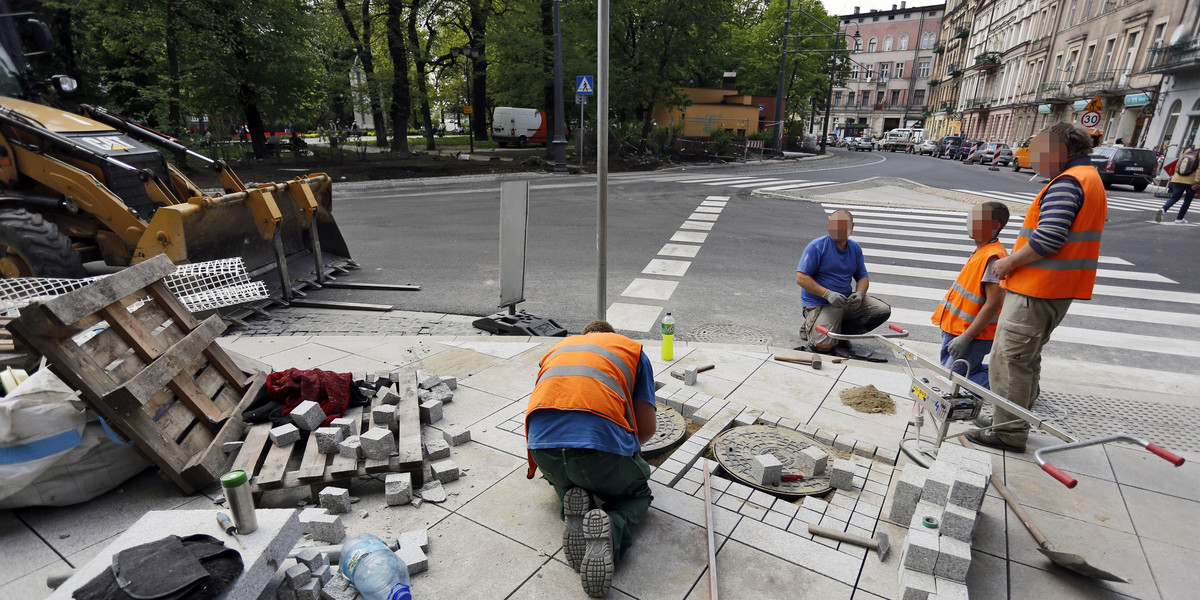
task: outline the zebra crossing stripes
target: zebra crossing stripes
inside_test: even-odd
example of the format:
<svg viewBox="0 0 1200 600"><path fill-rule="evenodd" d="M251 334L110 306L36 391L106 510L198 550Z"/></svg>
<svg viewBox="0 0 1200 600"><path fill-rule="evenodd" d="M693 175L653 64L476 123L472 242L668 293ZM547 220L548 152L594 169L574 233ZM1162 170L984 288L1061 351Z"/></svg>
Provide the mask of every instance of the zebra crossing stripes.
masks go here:
<svg viewBox="0 0 1200 600"><path fill-rule="evenodd" d="M870 291L893 305L892 321L912 330L918 338L936 339L938 329L930 320L932 312L975 247L966 236L966 212L822 203L826 214L845 207L855 212L856 224L852 238L862 247L871 278ZM1117 257L1103 256L1092 301L1074 303L1062 325L1056 330L1052 341L1090 348L1089 355L1131 364L1156 360L1153 353L1163 353L1191 359L1200 357L1200 294L1173 289L1179 283ZM1150 307L1133 299L1146 297L1149 291L1155 301ZM1001 241L1011 248L1012 236L1004 236ZM946 226L955 224L961 233L956 235ZM870 220L885 227L859 224Z"/></svg>
<svg viewBox="0 0 1200 600"><path fill-rule="evenodd" d="M694 184L716 187L726 187L738 189L752 189L752 191L784 191L838 184L838 182L795 179L786 179L781 177L734 175L725 175L681 173L643 175L642 174L618 178L665 183Z"/></svg>
<svg viewBox="0 0 1200 600"><path fill-rule="evenodd" d="M1161 206L1162 200L1151 196L1135 198L1111 195L1107 195L1107 202L1110 210L1129 212L1153 211ZM1036 200L1038 192L1006 192L990 190L979 190L955 189L952 191L987 197L992 199L1029 205Z"/></svg>

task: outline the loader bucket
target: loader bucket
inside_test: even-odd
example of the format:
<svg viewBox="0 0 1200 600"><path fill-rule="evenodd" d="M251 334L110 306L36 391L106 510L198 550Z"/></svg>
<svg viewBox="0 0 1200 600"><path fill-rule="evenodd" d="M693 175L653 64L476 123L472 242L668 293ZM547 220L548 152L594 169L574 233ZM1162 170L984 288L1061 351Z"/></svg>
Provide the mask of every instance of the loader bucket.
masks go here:
<svg viewBox="0 0 1200 600"><path fill-rule="evenodd" d="M192 198L187 203L159 208L150 222L134 256L134 263L165 252L177 264L197 262L242 256L250 276L266 282L269 287L282 286L279 276L269 275L276 270L290 281L309 279L319 271L315 260L303 260L320 256L322 277L325 269L332 265L349 261L349 249L331 212L332 199L330 178L322 173L299 178L286 183L261 185L249 191L204 198ZM280 268L279 252L292 267ZM278 228L269 224L276 213L279 219Z"/></svg>

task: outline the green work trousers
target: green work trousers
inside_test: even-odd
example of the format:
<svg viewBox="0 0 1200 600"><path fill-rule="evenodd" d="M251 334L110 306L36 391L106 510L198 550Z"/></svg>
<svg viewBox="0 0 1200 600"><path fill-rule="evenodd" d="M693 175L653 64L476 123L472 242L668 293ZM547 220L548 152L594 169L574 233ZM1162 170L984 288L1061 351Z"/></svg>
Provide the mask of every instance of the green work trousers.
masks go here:
<svg viewBox="0 0 1200 600"><path fill-rule="evenodd" d="M639 453L632 456L623 456L594 450L558 448L560 449L532 450L532 456L547 481L553 486L561 501L567 489L579 486L603 502L602 508L610 518L613 536L614 560L619 562L633 542L632 529L647 512L652 500L652 493L647 483L652 469Z"/></svg>
<svg viewBox="0 0 1200 600"><path fill-rule="evenodd" d="M1041 352L1052 332L1063 319L1073 299L1042 299L1009 292L1005 300L998 322L990 361L989 374L991 391L1027 409L1031 408L1040 391ZM1024 422L1003 426L998 425L1017 417L995 405L993 421L997 426L994 430L999 439L1008 444L1021 447L1026 446L1030 425Z"/></svg>

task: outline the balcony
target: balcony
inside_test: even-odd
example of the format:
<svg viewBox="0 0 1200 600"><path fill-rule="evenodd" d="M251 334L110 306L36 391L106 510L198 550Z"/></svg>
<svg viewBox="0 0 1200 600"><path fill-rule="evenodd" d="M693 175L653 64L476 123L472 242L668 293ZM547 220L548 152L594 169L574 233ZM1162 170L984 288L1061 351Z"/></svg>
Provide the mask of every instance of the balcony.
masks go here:
<svg viewBox="0 0 1200 600"><path fill-rule="evenodd" d="M1034 41L1031 45L1028 51L1028 54L1034 54L1048 49L1052 40L1052 35L1047 35Z"/></svg>
<svg viewBox="0 0 1200 600"><path fill-rule="evenodd" d="M959 28L951 38L951 40L964 39L968 37L970 32L968 28Z"/></svg>
<svg viewBox="0 0 1200 600"><path fill-rule="evenodd" d="M975 109L986 108L990 106L991 102L990 98L982 97L976 97L965 102L964 107L966 109Z"/></svg>
<svg viewBox="0 0 1200 600"><path fill-rule="evenodd" d="M954 109L951 102L943 102L938 110L939 112L950 113L954 111Z"/></svg>
<svg viewBox="0 0 1200 600"><path fill-rule="evenodd" d="M1145 72L1155 74L1168 74L1194 70L1200 67L1200 37L1168 45L1156 45L1150 50L1151 56Z"/></svg>
<svg viewBox="0 0 1200 600"><path fill-rule="evenodd" d="M958 77L962 75L963 71L960 65L955 64L947 67L947 75L950 77Z"/></svg>
<svg viewBox="0 0 1200 600"><path fill-rule="evenodd" d="M938 44L933 47L932 52L935 54L940 54L944 52L945 50L945 45L943 44Z"/></svg>
<svg viewBox="0 0 1200 600"><path fill-rule="evenodd" d="M936 78L934 78L927 81L927 86L931 87L935 86L941 82L941 80Z"/></svg>
<svg viewBox="0 0 1200 600"><path fill-rule="evenodd" d="M986 71L1000 66L1001 56L999 52L985 52L975 56L975 63L967 70L981 70Z"/></svg>
<svg viewBox="0 0 1200 600"><path fill-rule="evenodd" d="M1086 73L1082 81L1074 85L1071 90L1073 94L1081 96L1099 93L1118 93L1128 88L1128 70L1107 70L1105 71L1094 71Z"/></svg>
<svg viewBox="0 0 1200 600"><path fill-rule="evenodd" d="M1036 97L1040 100L1045 101L1064 101L1070 94L1067 90L1067 82L1061 81L1052 81L1039 84Z"/></svg>

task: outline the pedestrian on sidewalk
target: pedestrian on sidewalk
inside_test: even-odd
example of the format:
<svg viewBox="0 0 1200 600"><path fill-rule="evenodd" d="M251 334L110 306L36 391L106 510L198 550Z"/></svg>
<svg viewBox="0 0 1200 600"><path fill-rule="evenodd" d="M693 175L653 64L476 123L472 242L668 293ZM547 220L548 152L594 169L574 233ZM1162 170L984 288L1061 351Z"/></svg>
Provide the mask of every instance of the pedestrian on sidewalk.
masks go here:
<svg viewBox="0 0 1200 600"><path fill-rule="evenodd" d="M561 515L565 521L563 537L564 553L571 567L579 571L584 591L593 597L603 597L609 591L614 568L632 545L632 528L644 517L653 499L648 483L651 469L640 453L640 447L656 433L655 390L652 366L640 344L616 333L607 321L591 321L580 335L568 337L550 350L542 359L537 381L526 411L526 434L529 453L528 478L532 479L538 468L562 501Z"/></svg>
<svg viewBox="0 0 1200 600"><path fill-rule="evenodd" d="M1187 152L1186 151L1176 163L1175 171L1170 179L1171 197L1157 212L1155 216L1155 222L1161 222L1163 215L1169 211L1174 204L1182 198L1183 202L1176 217L1175 224L1187 224L1186 216L1192 201L1200 187L1200 168L1196 167L1197 155L1200 151L1200 145ZM1179 168L1185 164L1185 158L1190 154L1190 170ZM1189 170L1185 175L1181 170Z"/></svg>
<svg viewBox="0 0 1200 600"><path fill-rule="evenodd" d="M1050 180L1029 208L1011 255L993 262L992 272L1001 279L1007 292L996 331L990 362L991 391L1028 410L1038 398L1042 350L1074 299L1089 300L1093 290L1107 208L1104 184L1089 159L1093 143L1086 129L1064 121L1048 127L1036 136L1030 146L1033 169ZM976 420L982 426L998 425L994 428L966 434L969 439L982 445L1024 453L1030 425L1023 421L1006 425L1017 418L996 405L993 419Z"/></svg>
<svg viewBox="0 0 1200 600"><path fill-rule="evenodd" d="M998 317L1004 300L1004 291L992 268L996 261L1007 256L1007 251L998 240L999 234L1009 221L1009 209L1002 202L988 201L973 208L968 220L968 232L977 247L934 312L931 321L942 329L940 360L942 365L986 388L990 385L988 366L983 364L993 345Z"/></svg>
<svg viewBox="0 0 1200 600"><path fill-rule="evenodd" d="M806 247L797 267L796 282L802 289L801 295L804 319L801 335L809 344L796 349L826 354L838 354L844 357L873 359L866 353L856 353L849 350L847 344L839 345L837 341L815 330L815 326L820 325L832 333L853 334L864 334L886 322L891 313L891 306L876 297L867 295L869 280L862 250L858 243L849 239L853 229L853 216L848 210L838 210L831 214L827 223L827 235L811 241Z"/></svg>

